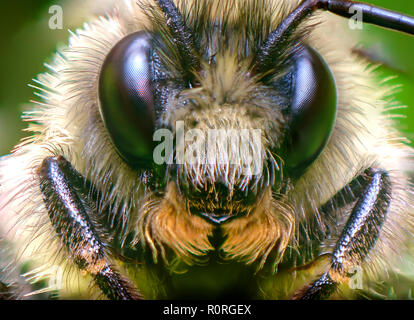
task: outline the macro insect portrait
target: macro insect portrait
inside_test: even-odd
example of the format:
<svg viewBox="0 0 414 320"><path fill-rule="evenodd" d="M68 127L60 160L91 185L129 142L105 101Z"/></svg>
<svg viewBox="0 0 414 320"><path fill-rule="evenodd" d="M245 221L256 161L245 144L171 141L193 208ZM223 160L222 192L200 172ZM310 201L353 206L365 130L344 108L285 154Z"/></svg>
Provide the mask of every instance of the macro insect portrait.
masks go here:
<svg viewBox="0 0 414 320"><path fill-rule="evenodd" d="M386 28L411 40L414 33L414 17L370 4L344 0L90 0L89 9L97 15L70 34L67 44L60 46L45 70L30 83L37 96L23 114L28 135L0 160L0 297L6 299L223 299L409 299L414 286L413 243L414 222L413 147L399 127L393 85L376 72L383 59L358 47L358 29L373 24L377 29ZM61 28L71 14L57 5L50 8L49 29ZM24 59L30 60L29 48Z"/></svg>

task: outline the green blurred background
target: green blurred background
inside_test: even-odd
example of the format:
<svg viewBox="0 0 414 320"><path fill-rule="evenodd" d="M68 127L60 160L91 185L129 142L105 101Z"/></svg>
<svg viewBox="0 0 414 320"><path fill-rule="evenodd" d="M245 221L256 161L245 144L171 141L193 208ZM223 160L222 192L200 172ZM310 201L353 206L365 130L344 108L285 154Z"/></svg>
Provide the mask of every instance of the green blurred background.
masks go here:
<svg viewBox="0 0 414 320"><path fill-rule="evenodd" d="M11 148L25 135L21 130L27 126L20 119L22 111L27 109L30 100L41 100L33 94L34 89L28 86L29 83L34 84L31 80L39 73L47 71L43 64L50 61L53 54L58 46L66 44L69 36L68 28L73 31L98 14L104 14L103 6L111 0L70 0L56 1L44 0L40 1L26 0L4 0L2 4L2 12L6 14L0 21L0 35L3 42L3 48L0 53L0 156L10 152ZM53 15L49 13L49 8L56 4L61 6L63 10L63 28L54 30L49 29L49 19Z"/></svg>
<svg viewBox="0 0 414 320"><path fill-rule="evenodd" d="M92 6L90 1L71 0L63 1L41 1L23 0L15 1L7 0L2 2L2 10L5 14L4 18L0 20L0 29L3 48L0 52L0 113L0 155L8 153L24 134L21 130L26 126L20 119L20 115L31 99L39 99L33 95L33 90L28 85L37 74L46 70L42 63L49 61L57 46L66 42L69 34L68 29L73 30L80 26L94 14L101 13L98 5L103 4L108 0L96 0ZM396 111L405 115L400 121L399 126L410 139L414 140L414 37L386 30L373 26L365 25L363 31L353 31L362 34L361 47L386 63L387 66L380 69L383 78L393 75L398 76L390 83L402 86L399 93L394 96L403 105L412 106L404 110ZM406 13L414 16L414 2L406 0L369 0L368 2L394 10ZM64 13L63 30L51 30L48 26L48 20L51 16L48 12L50 6L55 4L61 5Z"/></svg>

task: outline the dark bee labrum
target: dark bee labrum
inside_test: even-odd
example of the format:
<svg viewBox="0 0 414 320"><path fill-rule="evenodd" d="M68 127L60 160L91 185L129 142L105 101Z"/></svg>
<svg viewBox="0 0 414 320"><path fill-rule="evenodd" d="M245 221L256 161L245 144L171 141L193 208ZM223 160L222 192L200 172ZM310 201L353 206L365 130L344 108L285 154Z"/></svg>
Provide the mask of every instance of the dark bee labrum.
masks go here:
<svg viewBox="0 0 414 320"><path fill-rule="evenodd" d="M154 109L153 86L153 71L151 67L151 36L146 32L140 31L124 38L114 46L104 61L100 74L99 85L100 113L113 144L123 159L133 167L147 167L152 161L152 140L155 114Z"/></svg>
<svg viewBox="0 0 414 320"><path fill-rule="evenodd" d="M298 175L317 158L324 148L329 138L335 122L337 109L337 95L335 81L333 76L328 66L321 56L312 48L304 46L303 49L294 56L294 64L292 72L290 104L286 111L289 121L288 131L285 140L286 165L292 175Z"/></svg>

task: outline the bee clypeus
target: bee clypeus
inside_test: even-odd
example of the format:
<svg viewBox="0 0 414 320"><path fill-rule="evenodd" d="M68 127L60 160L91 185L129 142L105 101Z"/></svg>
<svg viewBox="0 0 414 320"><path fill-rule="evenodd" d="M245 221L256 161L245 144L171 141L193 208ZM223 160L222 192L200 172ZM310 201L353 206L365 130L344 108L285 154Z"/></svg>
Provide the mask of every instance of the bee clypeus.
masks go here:
<svg viewBox="0 0 414 320"><path fill-rule="evenodd" d="M42 98L25 117L33 134L0 161L1 287L2 296L11 298L60 297L127 299L154 298L232 298L303 299L378 297L389 288L389 274L396 274L413 230L413 191L408 178L413 168L412 151L387 114L387 88L379 85L368 62L355 54L353 41L340 32L341 19L331 13L350 18L358 11L364 22L414 34L414 18L365 4L338 0L230 0L224 1L206 0L117 1L110 13L71 35L68 46L56 55L48 73L41 74L36 80ZM35 287L40 279L62 275L57 286ZM349 283L357 275L361 286L356 289Z"/></svg>

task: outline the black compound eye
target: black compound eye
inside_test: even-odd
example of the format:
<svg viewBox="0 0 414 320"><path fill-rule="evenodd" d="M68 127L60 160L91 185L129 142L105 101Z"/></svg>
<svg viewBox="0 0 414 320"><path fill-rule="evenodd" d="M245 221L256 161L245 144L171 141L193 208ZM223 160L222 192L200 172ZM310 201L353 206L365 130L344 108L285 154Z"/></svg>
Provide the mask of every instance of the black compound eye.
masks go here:
<svg viewBox="0 0 414 320"><path fill-rule="evenodd" d="M328 66L322 57L313 49L309 47L305 47L295 56L293 72L291 74L291 98L287 113L287 118L289 119L288 130L285 143L286 153L286 164L288 169L292 175L299 175L317 158L324 148L328 141L335 122L337 109L337 96L335 82L332 74Z"/></svg>
<svg viewBox="0 0 414 320"><path fill-rule="evenodd" d="M106 57L101 70L99 81L100 114L113 144L122 158L133 167L149 167L152 161L153 137L155 115L154 106L153 83L151 36L147 33L142 31L127 36L115 45Z"/></svg>

